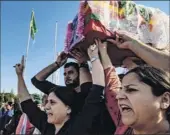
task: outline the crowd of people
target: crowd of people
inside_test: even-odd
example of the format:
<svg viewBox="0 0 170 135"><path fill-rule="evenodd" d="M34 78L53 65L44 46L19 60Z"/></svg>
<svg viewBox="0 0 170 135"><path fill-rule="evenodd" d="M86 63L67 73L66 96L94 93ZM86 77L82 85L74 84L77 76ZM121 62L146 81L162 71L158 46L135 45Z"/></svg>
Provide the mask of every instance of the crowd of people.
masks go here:
<svg viewBox="0 0 170 135"><path fill-rule="evenodd" d="M24 63L24 55L22 58L21 63L16 64L15 68L18 80L18 95L20 102L16 104L16 107L8 106L6 113L0 114L1 118L7 115L7 116L11 117L1 129L1 133L6 134L22 134L63 135L104 135L123 134L127 135L140 134L170 134L170 89L169 54L157 50L128 36L128 35L116 32L116 40L109 39L102 42L100 39L95 39L93 45L90 45L87 51L92 66L91 71L87 62L84 58L84 53L79 49L75 49L70 53L76 61L74 62L67 62L68 54L62 52L57 58L55 62L49 65L36 74L31 80L33 85L42 92L44 93L43 104L40 106L32 99L26 86L23 75L25 66ZM139 58L127 58L122 62L124 67L129 71L125 74L117 75L114 65L112 65L110 58L107 52L107 45L109 41L121 49L129 49L135 53ZM47 81L47 78L55 71L64 66L64 76L65 86L60 86ZM141 60L145 63L138 63L137 60ZM11 113L15 113L12 116Z"/></svg>
<svg viewBox="0 0 170 135"><path fill-rule="evenodd" d="M41 133L36 131L38 131L29 121L27 115L23 112L18 99L17 98L15 99L12 98L12 100L7 102L8 103L2 103L1 107L0 108L0 134L5 135L22 134L30 134ZM42 102L32 97L34 102L37 106L38 107L42 110L44 110L45 100L46 102L47 96L48 95L44 95L42 98Z"/></svg>

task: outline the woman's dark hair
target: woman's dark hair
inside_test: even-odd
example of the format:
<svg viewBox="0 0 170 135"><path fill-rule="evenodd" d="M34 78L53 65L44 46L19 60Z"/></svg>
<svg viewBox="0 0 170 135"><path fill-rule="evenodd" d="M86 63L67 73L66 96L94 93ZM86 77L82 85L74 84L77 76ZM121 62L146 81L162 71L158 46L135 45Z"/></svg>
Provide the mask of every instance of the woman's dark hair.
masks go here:
<svg viewBox="0 0 170 135"><path fill-rule="evenodd" d="M19 102L19 100L16 100L14 103L14 113L17 112L22 112L22 110L21 106Z"/></svg>
<svg viewBox="0 0 170 135"><path fill-rule="evenodd" d="M168 72L163 71L163 70L152 67L147 65L142 65L144 66L140 66L133 69L128 72L127 72L125 76L130 73L132 73L132 72L137 74L138 75L140 80L146 84L150 86L151 86L153 95L158 96L160 96L166 92L170 92L170 73ZM167 110L167 118L170 123L170 106Z"/></svg>
<svg viewBox="0 0 170 135"><path fill-rule="evenodd" d="M74 110L73 108L74 104L74 100L75 92L71 90L68 88L63 88L62 90L62 86L60 89L56 89L56 87L52 87L54 88L50 89L49 93L54 92L54 93L64 104L69 106L72 110L73 113Z"/></svg>
<svg viewBox="0 0 170 135"><path fill-rule="evenodd" d="M155 96L159 96L163 94L165 92L170 92L170 75L169 73L159 69L157 69L153 67L145 65L141 66L140 66L133 69L126 73L126 75L133 72L137 74L142 82L143 82L148 85L152 87L152 92Z"/></svg>
<svg viewBox="0 0 170 135"><path fill-rule="evenodd" d="M119 74L118 76L120 80L121 82L125 74Z"/></svg>

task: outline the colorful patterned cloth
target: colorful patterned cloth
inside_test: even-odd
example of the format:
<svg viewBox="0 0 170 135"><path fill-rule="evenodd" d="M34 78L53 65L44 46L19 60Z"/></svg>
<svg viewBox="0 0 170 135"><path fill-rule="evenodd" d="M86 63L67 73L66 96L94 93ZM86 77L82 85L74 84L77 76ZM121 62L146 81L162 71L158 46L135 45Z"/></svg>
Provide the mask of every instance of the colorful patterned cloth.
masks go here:
<svg viewBox="0 0 170 135"><path fill-rule="evenodd" d="M97 18L109 31L114 32L114 31L119 29L120 30L126 31L136 38L140 40L145 43L151 43L154 48L161 49L167 49L167 46L170 44L169 39L169 16L167 15L163 12L158 9L135 4L133 1L88 1L88 4L92 11L93 16L95 15Z"/></svg>
<svg viewBox="0 0 170 135"><path fill-rule="evenodd" d="M85 38L89 31L96 31L104 33L105 36L111 36L114 31L120 29L118 30L123 30L131 34L135 38L140 40L145 43L150 43L155 48L162 50L167 50L168 52L170 42L169 39L169 16L167 15L163 12L158 9L135 4L133 1L114 1L112 0L108 1L85 1L80 3L80 8L78 14L72 22L68 24L68 27L66 39L65 51L68 52L78 43L84 40L89 40Z"/></svg>
<svg viewBox="0 0 170 135"><path fill-rule="evenodd" d="M30 133L30 129L34 127L30 122L28 119L27 115L24 113L23 113L20 118L18 125L16 129L16 134L25 134L29 135Z"/></svg>

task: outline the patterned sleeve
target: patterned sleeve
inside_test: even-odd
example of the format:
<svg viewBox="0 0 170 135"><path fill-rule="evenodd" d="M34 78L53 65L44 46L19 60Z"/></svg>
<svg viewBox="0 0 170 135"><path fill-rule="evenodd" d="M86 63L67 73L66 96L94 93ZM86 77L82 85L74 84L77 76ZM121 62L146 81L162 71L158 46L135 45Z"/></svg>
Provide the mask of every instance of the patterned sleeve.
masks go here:
<svg viewBox="0 0 170 135"><path fill-rule="evenodd" d="M119 110L116 98L116 92L120 89L121 83L120 83L118 75L117 75L114 67L110 67L106 69L105 70L106 86L105 92L106 100L106 105L111 116L117 128L118 124L119 126L120 119L121 119Z"/></svg>

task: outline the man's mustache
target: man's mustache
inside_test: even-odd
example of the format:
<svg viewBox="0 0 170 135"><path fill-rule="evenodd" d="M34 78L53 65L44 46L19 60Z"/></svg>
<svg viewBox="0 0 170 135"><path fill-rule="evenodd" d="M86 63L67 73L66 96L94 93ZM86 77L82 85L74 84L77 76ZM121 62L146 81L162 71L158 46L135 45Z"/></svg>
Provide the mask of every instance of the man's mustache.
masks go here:
<svg viewBox="0 0 170 135"><path fill-rule="evenodd" d="M68 81L72 81L72 79L68 78L66 78L66 83Z"/></svg>

